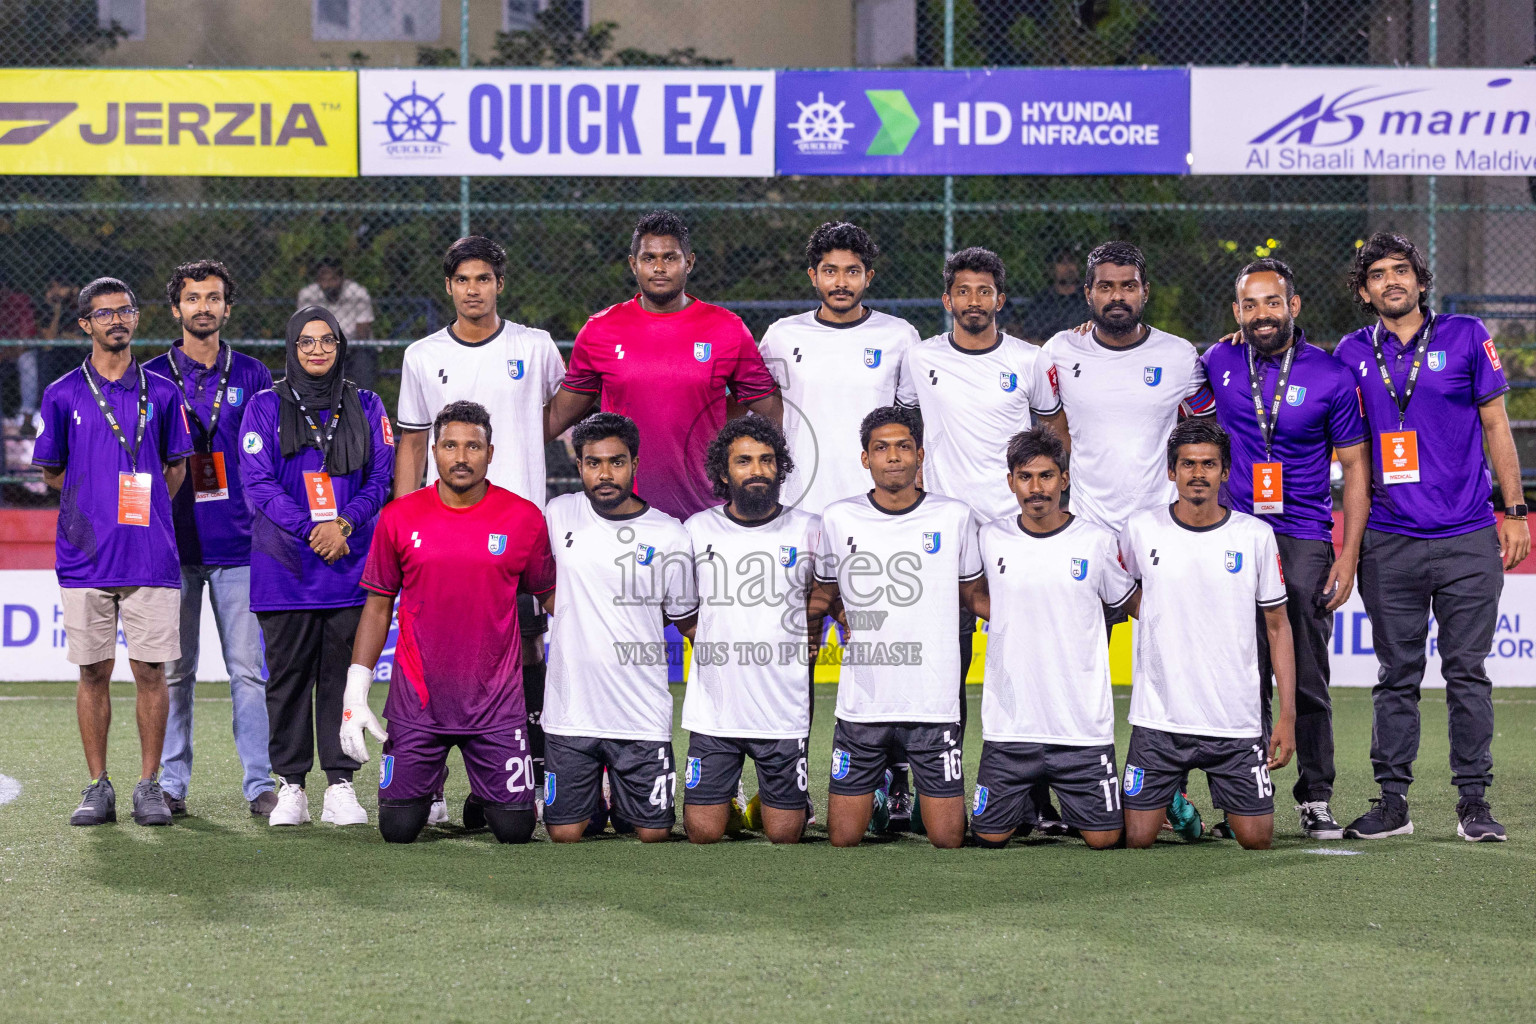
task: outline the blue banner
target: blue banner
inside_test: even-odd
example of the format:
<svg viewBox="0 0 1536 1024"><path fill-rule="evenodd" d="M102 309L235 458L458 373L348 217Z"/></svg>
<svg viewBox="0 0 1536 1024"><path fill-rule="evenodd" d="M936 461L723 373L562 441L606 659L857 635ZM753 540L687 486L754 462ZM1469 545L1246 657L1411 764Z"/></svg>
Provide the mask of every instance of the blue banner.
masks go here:
<svg viewBox="0 0 1536 1024"><path fill-rule="evenodd" d="M782 71L777 74L776 162L778 174L918 174L1188 174L1190 74L1183 68L1035 69Z"/></svg>

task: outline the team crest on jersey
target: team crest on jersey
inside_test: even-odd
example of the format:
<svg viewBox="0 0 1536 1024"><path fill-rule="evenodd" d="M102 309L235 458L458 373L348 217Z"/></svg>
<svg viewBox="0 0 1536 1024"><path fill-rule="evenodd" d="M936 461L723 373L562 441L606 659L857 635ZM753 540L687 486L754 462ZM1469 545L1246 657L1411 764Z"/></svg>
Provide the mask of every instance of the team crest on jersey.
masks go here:
<svg viewBox="0 0 1536 1024"><path fill-rule="evenodd" d="M939 552L941 545L941 532L924 532L922 541L924 552L932 554Z"/></svg>
<svg viewBox="0 0 1536 1024"><path fill-rule="evenodd" d="M249 431L243 436L242 443L243 451L248 454L257 454L262 451L264 446L261 436L256 431Z"/></svg>
<svg viewBox="0 0 1536 1024"><path fill-rule="evenodd" d="M880 365L882 354L882 350L877 348L865 348L863 357L865 365L870 368L875 368Z"/></svg>
<svg viewBox="0 0 1536 1024"><path fill-rule="evenodd" d="M1150 386L1156 386L1160 383L1162 372L1161 366L1148 366L1144 368L1143 377L1144 383Z"/></svg>
<svg viewBox="0 0 1536 1024"><path fill-rule="evenodd" d="M525 375L525 361L521 359L507 359L507 371L510 378L514 380L521 380Z"/></svg>
<svg viewBox="0 0 1536 1024"><path fill-rule="evenodd" d="M388 788L392 781L392 777L394 764L394 759L393 755L384 755L381 760L380 769L380 789Z"/></svg>
<svg viewBox="0 0 1536 1024"><path fill-rule="evenodd" d="M1081 581L1087 578L1089 562L1086 558L1071 558L1071 575L1074 580Z"/></svg>
<svg viewBox="0 0 1536 1024"><path fill-rule="evenodd" d="M833 748L831 764L831 774L832 778L840 780L846 777L851 767L851 758L849 752L838 748Z"/></svg>
<svg viewBox="0 0 1536 1024"><path fill-rule="evenodd" d="M1299 406L1304 402L1307 390L1305 386L1290 385L1287 390L1286 399L1287 403L1292 406Z"/></svg>
<svg viewBox="0 0 1536 1024"><path fill-rule="evenodd" d="M1242 565L1242 552L1229 550L1225 552L1225 567L1228 572L1235 574L1241 571Z"/></svg>
<svg viewBox="0 0 1536 1024"><path fill-rule="evenodd" d="M647 545L643 543L638 543L635 555L637 563L644 566L649 566L652 562L656 553L654 546Z"/></svg>
<svg viewBox="0 0 1536 1024"><path fill-rule="evenodd" d="M1446 364L1445 352L1441 351L1432 351L1427 353L1427 365L1430 370L1438 372L1443 369Z"/></svg>
<svg viewBox="0 0 1536 1024"><path fill-rule="evenodd" d="M1144 779L1144 769L1127 765L1124 771L1122 787L1124 794L1128 796L1134 796L1140 793L1143 787ZM550 803L547 798L546 804Z"/></svg>
<svg viewBox="0 0 1536 1024"><path fill-rule="evenodd" d="M507 547L507 534L488 534L488 550L491 555L500 555L504 553Z"/></svg>
<svg viewBox="0 0 1536 1024"><path fill-rule="evenodd" d="M556 802L557 783L556 772L548 770L546 770L544 784L544 802L547 807L552 805Z"/></svg>
<svg viewBox="0 0 1536 1024"><path fill-rule="evenodd" d="M244 393L243 388L232 386L226 388L226 399L232 406L239 406L243 401Z"/></svg>
<svg viewBox="0 0 1536 1024"><path fill-rule="evenodd" d="M798 547L790 545L781 545L779 551L779 562L781 566L788 567L792 567L797 564L798 556Z"/></svg>
<svg viewBox="0 0 1536 1024"><path fill-rule="evenodd" d="M1017 374L1011 372L1001 371L999 383L1002 391L1010 393L1016 391L1018 384Z"/></svg>
<svg viewBox="0 0 1536 1024"><path fill-rule="evenodd" d="M153 401L146 402L146 420L152 420L154 417L155 409L155 405Z"/></svg>
<svg viewBox="0 0 1536 1024"><path fill-rule="evenodd" d="M989 797L989 787L978 785L974 793L972 814L978 816L982 814L987 805Z"/></svg>
<svg viewBox="0 0 1536 1024"><path fill-rule="evenodd" d="M704 362L709 361L712 349L712 343L704 342L696 342L693 349L695 361Z"/></svg>
<svg viewBox="0 0 1536 1024"><path fill-rule="evenodd" d="M699 784L701 777L701 759L697 757L688 757L686 766L685 783L686 788L690 790L694 788Z"/></svg>

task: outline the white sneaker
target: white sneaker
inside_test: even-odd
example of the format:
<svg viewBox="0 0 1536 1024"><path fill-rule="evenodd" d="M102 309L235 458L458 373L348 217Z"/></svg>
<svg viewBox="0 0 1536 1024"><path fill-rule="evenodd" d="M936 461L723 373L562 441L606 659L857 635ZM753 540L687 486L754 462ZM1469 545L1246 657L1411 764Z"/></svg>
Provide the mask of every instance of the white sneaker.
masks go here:
<svg viewBox="0 0 1536 1024"><path fill-rule="evenodd" d="M445 795L437 794L433 798L430 808L427 823L430 826L447 825L450 821Z"/></svg>
<svg viewBox="0 0 1536 1024"><path fill-rule="evenodd" d="M327 787L324 798L324 806L321 817L321 821L343 826L348 825L367 824L368 818L364 809L360 806L351 782L341 781Z"/></svg>
<svg viewBox="0 0 1536 1024"><path fill-rule="evenodd" d="M542 796L536 796L535 800L536 824L544 824L544 801Z"/></svg>
<svg viewBox="0 0 1536 1024"><path fill-rule="evenodd" d="M311 822L311 818L306 793L303 787L292 783L284 782L278 789L276 806L269 815L269 825L274 826L294 826Z"/></svg>

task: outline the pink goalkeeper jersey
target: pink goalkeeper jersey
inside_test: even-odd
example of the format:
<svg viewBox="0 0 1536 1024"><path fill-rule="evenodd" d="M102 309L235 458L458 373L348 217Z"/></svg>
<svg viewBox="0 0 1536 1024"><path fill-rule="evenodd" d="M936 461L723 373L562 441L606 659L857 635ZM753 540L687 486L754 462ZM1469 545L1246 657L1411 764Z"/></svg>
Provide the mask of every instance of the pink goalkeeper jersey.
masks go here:
<svg viewBox="0 0 1536 1024"><path fill-rule="evenodd" d="M703 470L707 446L725 422L728 393L744 404L773 393L778 388L742 319L722 307L695 299L679 312L658 315L641 309L639 296L593 315L579 332L562 387L581 394L601 394L601 409L632 417L641 433L635 491L648 503L681 521L719 503Z"/></svg>
<svg viewBox="0 0 1536 1024"><path fill-rule="evenodd" d="M395 670L384 710L388 721L443 734L487 733L526 722L517 593L546 594L555 585L555 567L544 519L535 504L493 484L474 506L462 509L445 506L434 483L388 504L380 515L362 578L362 586L375 593L399 596Z"/></svg>

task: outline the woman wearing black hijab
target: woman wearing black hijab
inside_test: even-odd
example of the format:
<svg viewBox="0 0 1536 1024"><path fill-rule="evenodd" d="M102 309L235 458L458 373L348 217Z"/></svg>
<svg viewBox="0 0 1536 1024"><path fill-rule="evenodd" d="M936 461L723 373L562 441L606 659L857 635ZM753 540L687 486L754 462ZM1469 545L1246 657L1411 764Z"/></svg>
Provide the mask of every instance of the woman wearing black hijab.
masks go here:
<svg viewBox="0 0 1536 1024"><path fill-rule="evenodd" d="M250 400L242 422L241 471L253 517L251 604L263 627L268 671L267 698L272 768L282 779L271 825L295 825L311 821L304 779L313 766L316 741L328 783L321 820L339 825L367 823L350 781L359 764L342 753L339 739L346 675L365 594L359 585L376 519L392 488L393 433L381 399L342 378L348 343L333 314L318 305L300 309L287 324L286 376Z"/></svg>

